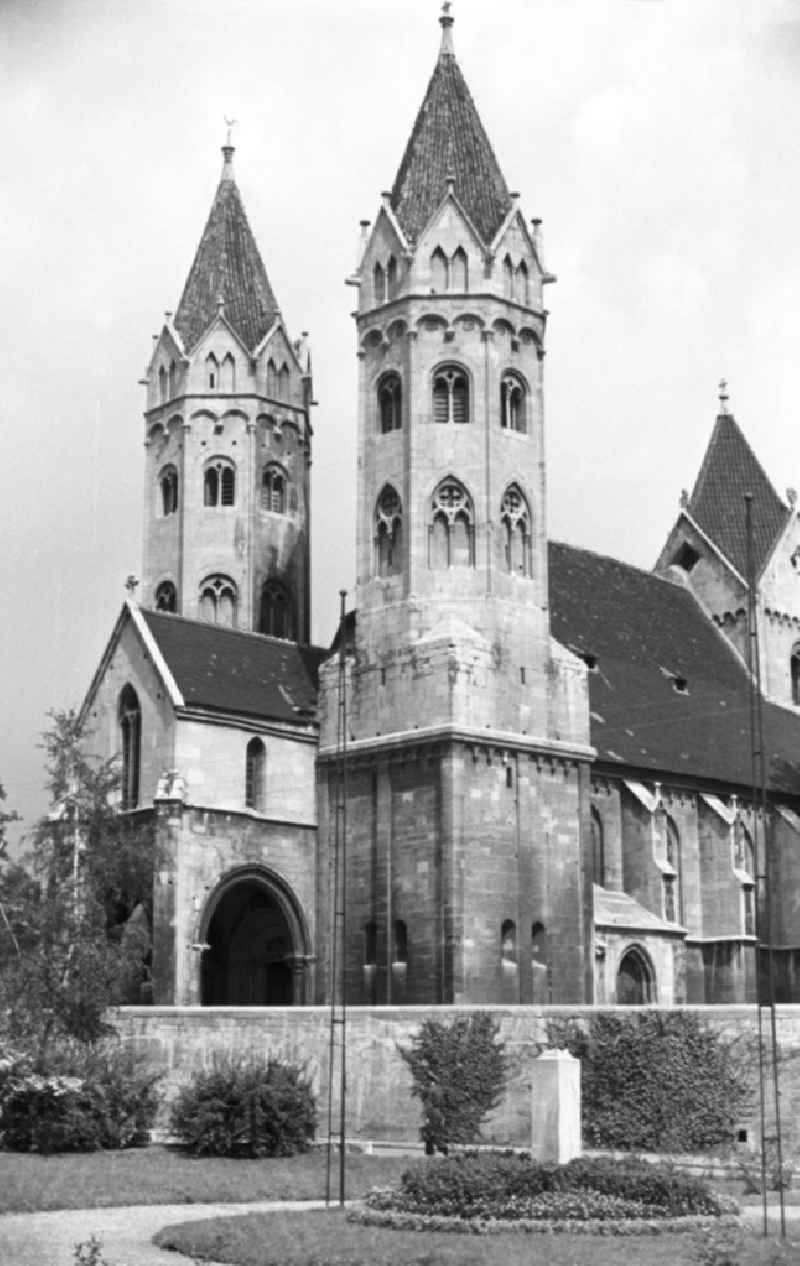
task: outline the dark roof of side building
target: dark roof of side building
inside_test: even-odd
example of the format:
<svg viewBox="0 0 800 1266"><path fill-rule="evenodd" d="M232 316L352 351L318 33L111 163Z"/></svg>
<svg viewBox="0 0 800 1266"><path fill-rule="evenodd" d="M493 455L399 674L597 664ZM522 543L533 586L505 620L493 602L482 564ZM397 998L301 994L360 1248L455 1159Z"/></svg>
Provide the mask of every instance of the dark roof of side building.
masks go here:
<svg viewBox="0 0 800 1266"><path fill-rule="evenodd" d="M314 647L306 647L258 634L248 633L156 611L142 610L142 614L174 678L187 706L288 722L307 722L315 718L316 711L319 665L330 652Z"/></svg>
<svg viewBox="0 0 800 1266"><path fill-rule="evenodd" d="M259 344L278 316L279 309L244 209L240 193L233 177L230 161L226 161L206 225L185 285L174 321L187 350L192 349L218 313L220 296L224 302L225 317L251 352Z"/></svg>
<svg viewBox="0 0 800 1266"><path fill-rule="evenodd" d="M691 516L735 567L742 577L747 580L747 548L744 498L746 493L752 493L753 563L758 577L787 519L788 510L775 490L732 415L719 413L687 507Z"/></svg>
<svg viewBox="0 0 800 1266"><path fill-rule="evenodd" d="M748 786L751 782L749 678L743 663L688 590L672 582L619 561L553 541L549 546L549 583L552 633L557 640L594 665L588 673L592 738L600 762L645 771L655 778L661 773L722 784ZM767 782L771 790L800 795L800 715L766 702L763 709Z"/></svg>
<svg viewBox="0 0 800 1266"><path fill-rule="evenodd" d="M512 205L509 190L462 73L453 54L443 50L439 56L394 182L390 197L391 206L407 237L415 241L445 196L449 177L453 177L455 194L485 243L491 242Z"/></svg>

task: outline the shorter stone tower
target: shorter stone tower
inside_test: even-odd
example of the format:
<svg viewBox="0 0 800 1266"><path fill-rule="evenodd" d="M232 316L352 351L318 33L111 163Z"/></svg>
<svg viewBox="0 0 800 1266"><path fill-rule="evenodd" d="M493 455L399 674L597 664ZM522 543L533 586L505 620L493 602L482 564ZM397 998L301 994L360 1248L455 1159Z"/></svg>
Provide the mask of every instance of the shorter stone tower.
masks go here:
<svg viewBox="0 0 800 1266"><path fill-rule="evenodd" d="M144 554L142 605L237 628L307 643L310 638L309 478L311 455L312 367L306 335L296 342L289 340L233 175L234 148L228 135L220 183L176 313L167 312L146 372Z"/></svg>

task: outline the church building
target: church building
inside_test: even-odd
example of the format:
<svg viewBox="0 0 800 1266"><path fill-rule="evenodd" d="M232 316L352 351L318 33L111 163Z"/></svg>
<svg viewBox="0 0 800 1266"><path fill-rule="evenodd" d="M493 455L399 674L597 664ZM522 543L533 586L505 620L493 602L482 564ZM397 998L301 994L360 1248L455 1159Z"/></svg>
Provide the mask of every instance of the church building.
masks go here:
<svg viewBox="0 0 800 1266"><path fill-rule="evenodd" d="M545 287L555 281L543 262L541 224L524 218L519 194L509 190L453 51L453 18L444 5L439 55L393 184L364 233L355 275L358 385L355 603L330 650L310 645L310 494L313 386L308 338L287 332L236 185L229 136L218 189L180 301L155 340L146 374L143 576L137 601L126 601L83 705L82 722L93 751L122 758L121 810L152 822L158 848L152 915L154 1001L179 1005L294 1005L328 1000L333 933L332 854L340 798L342 686L346 700L347 837L345 965L351 1004L735 1002L756 996L756 932L775 947L779 999L800 1001L800 526L794 493L778 497L733 417L724 388L706 457L652 572L547 539L544 439ZM754 576L764 698L754 710L747 613ZM762 718L766 795L754 796L750 712ZM745 534L745 494L751 496L752 544Z"/></svg>

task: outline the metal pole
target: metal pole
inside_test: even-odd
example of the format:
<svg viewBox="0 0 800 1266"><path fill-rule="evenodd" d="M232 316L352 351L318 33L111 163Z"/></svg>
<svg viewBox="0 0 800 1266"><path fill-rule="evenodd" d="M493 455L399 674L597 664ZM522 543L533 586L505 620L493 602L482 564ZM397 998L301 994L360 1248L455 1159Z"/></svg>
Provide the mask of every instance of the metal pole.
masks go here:
<svg viewBox="0 0 800 1266"><path fill-rule="evenodd" d="M345 1202L345 1119L346 1097L346 1005L347 1001L346 980L346 860L348 779L347 774L347 708L346 677L346 592L343 588L340 592L340 616L341 632L339 652L339 677L340 729L339 744L341 804L341 831L340 842L341 864L341 1037L340 1102L340 1155L339 1178L339 1202L342 1207Z"/></svg>

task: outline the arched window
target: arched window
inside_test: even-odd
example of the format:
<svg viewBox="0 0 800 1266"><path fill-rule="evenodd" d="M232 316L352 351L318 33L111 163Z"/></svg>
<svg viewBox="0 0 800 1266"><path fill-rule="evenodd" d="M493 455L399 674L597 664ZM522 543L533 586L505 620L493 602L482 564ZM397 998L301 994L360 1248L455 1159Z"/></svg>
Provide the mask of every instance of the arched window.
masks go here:
<svg viewBox="0 0 800 1266"><path fill-rule="evenodd" d="M444 292L448 289L449 281L449 267L447 257L441 248L437 247L431 255L431 291L438 293Z"/></svg>
<svg viewBox="0 0 800 1266"><path fill-rule="evenodd" d="M167 399L167 373L165 368L163 365L159 368L158 377L159 403L164 403Z"/></svg>
<svg viewBox="0 0 800 1266"><path fill-rule="evenodd" d="M467 423L469 419L469 391L466 373L458 366L445 365L435 371L433 382L433 420L438 423Z"/></svg>
<svg viewBox="0 0 800 1266"><path fill-rule="evenodd" d="M664 917L666 921L674 923L680 922L682 916L681 901L681 852L680 837L676 826L673 820L667 816L666 823L666 858L667 866L672 869L672 874L666 873L663 880L664 886Z"/></svg>
<svg viewBox="0 0 800 1266"><path fill-rule="evenodd" d="M378 398L381 434L385 434L397 429L401 429L402 423L402 392L400 376L396 373L392 372L382 376L378 384Z"/></svg>
<svg viewBox="0 0 800 1266"><path fill-rule="evenodd" d="M432 519L429 529L429 567L436 568L474 565L474 514L472 501L464 486L450 476L439 484L432 497Z"/></svg>
<svg viewBox="0 0 800 1266"><path fill-rule="evenodd" d="M468 261L467 256L462 247L458 247L452 256L451 267L451 289L461 292L466 292L468 289Z"/></svg>
<svg viewBox="0 0 800 1266"><path fill-rule="evenodd" d="M523 259L517 267L517 277L516 296L519 302L527 305L529 302L529 279L527 267Z"/></svg>
<svg viewBox="0 0 800 1266"><path fill-rule="evenodd" d="M391 300L396 297L398 281L398 268L397 261L394 255L391 255L388 262L386 278L387 298Z"/></svg>
<svg viewBox="0 0 800 1266"><path fill-rule="evenodd" d="M235 390L235 361L232 354L228 353L224 358L221 365L220 374L220 387L221 391L232 394Z"/></svg>
<svg viewBox="0 0 800 1266"><path fill-rule="evenodd" d="M286 507L286 487L287 479L284 470L275 463L265 466L262 474L261 493L261 508L272 513L284 514Z"/></svg>
<svg viewBox="0 0 800 1266"><path fill-rule="evenodd" d="M510 257L507 253L503 261L503 284L504 296L508 299L513 299L514 295L514 271L512 262Z"/></svg>
<svg viewBox="0 0 800 1266"><path fill-rule="evenodd" d="M175 613L177 610L177 593L176 588L173 582L167 580L159 583L155 593L156 609L160 611Z"/></svg>
<svg viewBox="0 0 800 1266"><path fill-rule="evenodd" d="M532 576L531 516L527 501L518 485L512 483L506 490L503 496L500 514L501 520L505 570L512 574L527 577Z"/></svg>
<svg viewBox="0 0 800 1266"><path fill-rule="evenodd" d="M222 575L213 575L206 578L200 585L200 618L210 623L214 623L228 627L236 627L237 593L235 584L229 577Z"/></svg>
<svg viewBox="0 0 800 1266"><path fill-rule="evenodd" d="M549 957L549 950L545 926L542 922L537 920L531 925L532 1002L542 1004L552 1001L551 976Z"/></svg>
<svg viewBox="0 0 800 1266"><path fill-rule="evenodd" d="M290 593L283 585L276 581L267 581L262 589L260 618L261 632L267 635L282 639L291 639L293 635L293 606Z"/></svg>
<svg viewBox="0 0 800 1266"><path fill-rule="evenodd" d="M140 781L141 729L141 711L137 693L130 684L126 684L120 694L118 712L121 737L122 768L121 773L121 807L126 810L136 808L139 802Z"/></svg>
<svg viewBox="0 0 800 1266"><path fill-rule="evenodd" d="M160 477L160 486L162 515L167 516L178 511L178 474L176 469L172 464L162 470Z"/></svg>
<svg viewBox="0 0 800 1266"><path fill-rule="evenodd" d="M639 947L631 947L623 956L619 966L617 980L617 1003L623 1005L643 1005L651 1003L655 998L655 978L652 966L648 957Z"/></svg>
<svg viewBox="0 0 800 1266"><path fill-rule="evenodd" d="M205 362L206 374L206 385L208 390L217 390L219 382L219 371L217 359L212 352L207 357Z"/></svg>
<svg viewBox="0 0 800 1266"><path fill-rule="evenodd" d="M245 790L245 806L261 813L265 812L265 792L266 750L263 740L259 737L254 737L248 742L246 751Z"/></svg>
<svg viewBox="0 0 800 1266"><path fill-rule="evenodd" d="M797 706L800 706L800 646L793 648L790 662L791 682L791 693L792 703Z"/></svg>
<svg viewBox="0 0 800 1266"><path fill-rule="evenodd" d="M267 364L267 372L266 395L272 398L277 398L278 394L278 372L274 360L270 358Z"/></svg>
<svg viewBox="0 0 800 1266"><path fill-rule="evenodd" d="M501 960L503 967L515 969L517 965L517 949L516 926L514 920L505 920L501 925Z"/></svg>
<svg viewBox="0 0 800 1266"><path fill-rule="evenodd" d="M402 506L399 496L393 487L388 484L383 487L376 503L375 518L375 569L378 576L384 577L399 573L401 569L402 539Z"/></svg>
<svg viewBox="0 0 800 1266"><path fill-rule="evenodd" d="M734 828L734 864L740 876L747 876L742 881L742 898L744 935L755 936L755 885L756 875L755 852L753 839L741 820L737 819Z"/></svg>
<svg viewBox="0 0 800 1266"><path fill-rule="evenodd" d="M500 417L501 427L521 433L527 433L526 396L524 387L520 379L510 373L504 373L501 379Z"/></svg>
<svg viewBox="0 0 800 1266"><path fill-rule="evenodd" d="M601 817L593 804L590 810L590 821L592 856L592 866L593 882L601 887L605 885L604 832Z"/></svg>
<svg viewBox="0 0 800 1266"><path fill-rule="evenodd" d="M406 923L402 920L395 920L393 930L393 941L392 960L394 964L407 964L408 960L408 952L407 929Z"/></svg>
<svg viewBox="0 0 800 1266"><path fill-rule="evenodd" d="M214 458L206 467L204 473L204 505L208 507L231 506L235 505L235 469L232 463L227 459Z"/></svg>
<svg viewBox="0 0 800 1266"><path fill-rule="evenodd" d="M174 398L176 391L176 365L174 359L170 363L168 374L168 393L170 399Z"/></svg>
<svg viewBox="0 0 800 1266"><path fill-rule="evenodd" d="M377 262L374 267L373 272L373 290L375 303L380 304L384 303L386 298L386 282L384 270L381 264Z"/></svg>
<svg viewBox="0 0 800 1266"><path fill-rule="evenodd" d="M290 394L290 378L288 365L284 361L278 373L278 398L284 401L288 401Z"/></svg>

